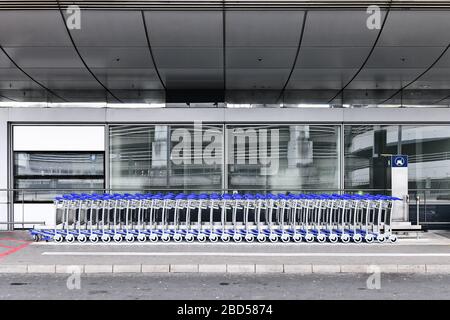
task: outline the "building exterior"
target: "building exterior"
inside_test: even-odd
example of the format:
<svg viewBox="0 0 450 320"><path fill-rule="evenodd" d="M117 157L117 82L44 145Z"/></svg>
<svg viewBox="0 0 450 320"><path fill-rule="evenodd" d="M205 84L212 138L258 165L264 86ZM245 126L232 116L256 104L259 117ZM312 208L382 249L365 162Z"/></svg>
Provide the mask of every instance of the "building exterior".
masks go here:
<svg viewBox="0 0 450 320"><path fill-rule="evenodd" d="M450 72L450 36L446 31L450 26L450 3L443 1L341 2L277 1L176 1L166 4L155 1L112 1L102 4L84 1L40 1L34 5L2 0L0 7L0 219L0 228L25 228L40 222L53 223L52 197L63 192L150 192L154 191L285 192L352 192L391 193L392 185L388 160L391 155L408 155L409 220L430 227L444 227L450 222Z"/></svg>

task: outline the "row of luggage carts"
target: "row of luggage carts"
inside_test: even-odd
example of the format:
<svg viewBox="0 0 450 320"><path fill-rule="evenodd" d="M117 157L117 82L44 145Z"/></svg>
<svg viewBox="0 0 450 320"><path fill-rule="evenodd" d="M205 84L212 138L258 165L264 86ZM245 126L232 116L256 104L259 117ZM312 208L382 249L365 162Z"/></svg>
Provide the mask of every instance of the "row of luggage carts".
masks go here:
<svg viewBox="0 0 450 320"><path fill-rule="evenodd" d="M232 194L203 193L199 194L172 193L94 194L68 194L55 198L57 222L54 228L37 228L29 230L35 241L76 242L146 242L192 241L204 242L208 241L261 242L332 242L354 243L393 242L398 240L391 230L391 211L393 202L401 199L384 195L334 194Z"/></svg>

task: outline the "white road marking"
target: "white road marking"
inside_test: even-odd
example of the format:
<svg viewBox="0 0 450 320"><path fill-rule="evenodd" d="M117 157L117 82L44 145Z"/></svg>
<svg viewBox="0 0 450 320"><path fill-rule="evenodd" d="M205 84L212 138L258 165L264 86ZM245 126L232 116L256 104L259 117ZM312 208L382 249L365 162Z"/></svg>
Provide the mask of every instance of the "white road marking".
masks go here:
<svg viewBox="0 0 450 320"><path fill-rule="evenodd" d="M43 252L42 255L63 256L216 256L261 257L450 257L450 253L334 253L279 253L268 253L270 252L262 253L228 252Z"/></svg>

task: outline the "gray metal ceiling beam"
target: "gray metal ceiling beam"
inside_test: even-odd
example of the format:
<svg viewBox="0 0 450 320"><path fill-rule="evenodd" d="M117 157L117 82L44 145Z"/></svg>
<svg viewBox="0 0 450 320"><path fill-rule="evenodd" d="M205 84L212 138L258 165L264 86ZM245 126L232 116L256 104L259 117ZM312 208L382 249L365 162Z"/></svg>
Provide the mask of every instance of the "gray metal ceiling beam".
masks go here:
<svg viewBox="0 0 450 320"><path fill-rule="evenodd" d="M59 4L64 7L72 5L77 5L83 9L137 10L201 10L220 9L225 5L227 9L243 10L248 9L252 10L259 9L298 9L302 10L321 9L357 9L366 8L371 5L376 5L382 8L392 7L401 9L406 8L431 9L450 9L450 1L426 1L428 0L393 1L389 4L390 1L376 0L347 1L343 0L314 1L302 0L265 1L245 0L220 0L198 1L181 0L169 1L146 0L142 1L96 1L92 0L76 1L68 1L62 0ZM15 1L5 0L1 2L1 9L9 10L16 9L58 9L59 5L54 1L49 0L45 1Z"/></svg>

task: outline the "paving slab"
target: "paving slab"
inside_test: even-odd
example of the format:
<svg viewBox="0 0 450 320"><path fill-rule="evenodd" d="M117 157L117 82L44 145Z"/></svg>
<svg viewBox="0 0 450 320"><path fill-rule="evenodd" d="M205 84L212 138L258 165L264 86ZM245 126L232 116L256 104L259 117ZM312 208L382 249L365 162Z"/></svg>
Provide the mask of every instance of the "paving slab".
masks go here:
<svg viewBox="0 0 450 320"><path fill-rule="evenodd" d="M4 256L0 250L0 271L9 272L18 266L18 272L36 272L65 273L65 266L80 266L83 272L89 273L104 272L132 273L205 272L218 273L222 272L279 273L339 273L362 273L379 271L389 273L401 273L449 272L446 266L450 266L450 238L442 234L427 233L418 238L402 238L396 244L365 244L273 243L148 243L105 243L92 244L40 242L36 243L28 241L22 231L22 238L14 233L0 233L0 244L4 241L17 242L20 248ZM368 270L369 267L376 271Z"/></svg>

